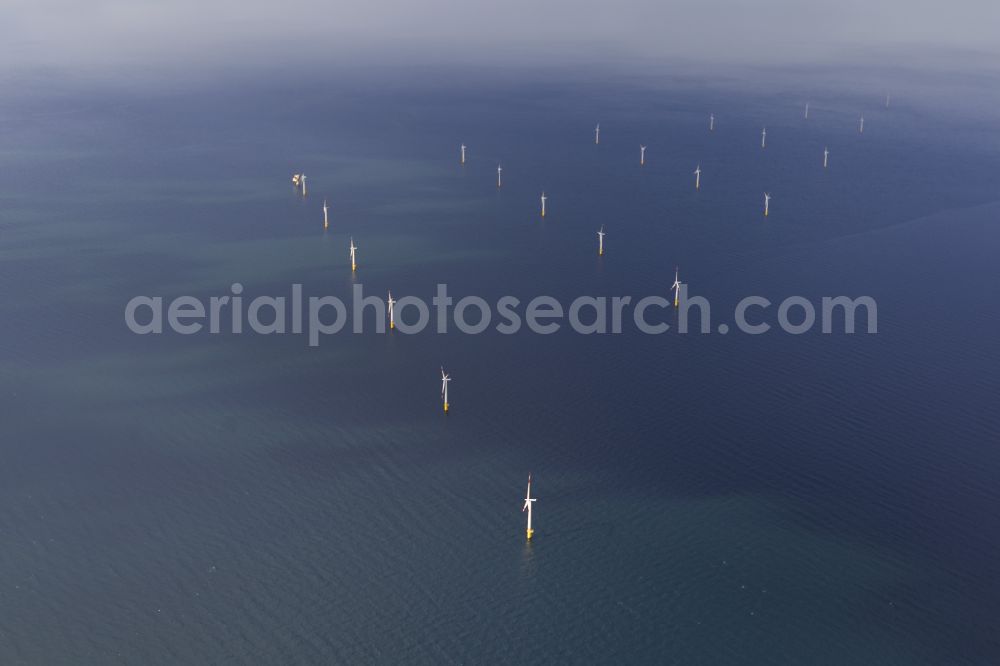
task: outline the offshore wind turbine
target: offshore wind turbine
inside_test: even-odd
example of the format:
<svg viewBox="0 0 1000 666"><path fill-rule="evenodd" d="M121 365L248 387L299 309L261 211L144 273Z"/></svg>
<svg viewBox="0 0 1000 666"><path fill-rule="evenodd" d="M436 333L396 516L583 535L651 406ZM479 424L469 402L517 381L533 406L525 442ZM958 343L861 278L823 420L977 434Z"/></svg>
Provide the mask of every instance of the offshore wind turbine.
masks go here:
<svg viewBox="0 0 1000 666"><path fill-rule="evenodd" d="M307 176L303 173L300 178L301 189L303 197L304 196L306 196L306 182Z"/></svg>
<svg viewBox="0 0 1000 666"><path fill-rule="evenodd" d="M765 192L764 195L764 216L767 217L769 212L769 202L772 197L769 193Z"/></svg>
<svg viewBox="0 0 1000 666"><path fill-rule="evenodd" d="M441 369L442 385L441 394L443 402L443 410L447 413L449 409L448 394L448 384L451 380L450 375L446 374L442 365Z"/></svg>
<svg viewBox="0 0 1000 666"><path fill-rule="evenodd" d="M502 183L501 174L502 170L502 166L498 162L497 173L497 187L501 189Z"/></svg>
<svg viewBox="0 0 1000 666"><path fill-rule="evenodd" d="M460 161L461 164L464 165L466 161L466 149L467 147L463 142L460 147L461 154Z"/></svg>
<svg viewBox="0 0 1000 666"><path fill-rule="evenodd" d="M828 159L829 151L827 147L824 148L823 159L823 167L827 169L828 163Z"/></svg>
<svg viewBox="0 0 1000 666"><path fill-rule="evenodd" d="M537 500L530 497L531 476L529 473L527 490L522 512L527 512L527 518L526 537L529 541L533 536L532 519L532 504Z"/></svg>
<svg viewBox="0 0 1000 666"><path fill-rule="evenodd" d="M350 239L350 256L351 262L352 272L356 272L356 250L359 249L355 245L353 241L353 236Z"/></svg>
<svg viewBox="0 0 1000 666"><path fill-rule="evenodd" d="M766 127L762 128L761 143L762 150L764 147L765 149L766 144Z"/></svg>
<svg viewBox="0 0 1000 666"><path fill-rule="evenodd" d="M804 118L808 120L809 114L809 102L805 102Z"/></svg>
<svg viewBox="0 0 1000 666"><path fill-rule="evenodd" d="M710 114L710 120L709 129L710 131L714 131L714 125L715 119L714 114Z"/></svg>
<svg viewBox="0 0 1000 666"><path fill-rule="evenodd" d="M699 164L694 172L693 172L696 177L695 182L696 190L700 190L700 177L701 173L700 164Z"/></svg>
<svg viewBox="0 0 1000 666"><path fill-rule="evenodd" d="M394 330L394 305L396 302L391 295L391 289L388 293L387 308L387 315L389 319L389 328Z"/></svg>
<svg viewBox="0 0 1000 666"><path fill-rule="evenodd" d="M640 145L640 166L644 166L644 157L646 149L646 145Z"/></svg>
<svg viewBox="0 0 1000 666"><path fill-rule="evenodd" d="M675 280L671 288L674 292L674 306L675 308L679 306L679 290L681 286L679 279L679 268L675 266Z"/></svg>
<svg viewBox="0 0 1000 666"><path fill-rule="evenodd" d="M328 207L327 200L324 198L323 207L324 225L324 229L327 229L329 225L328 220Z"/></svg>
<svg viewBox="0 0 1000 666"><path fill-rule="evenodd" d="M546 202L547 198L543 190L541 197L541 217L545 218L546 212Z"/></svg>
<svg viewBox="0 0 1000 666"><path fill-rule="evenodd" d="M864 127L864 117L862 113L859 119L859 133L863 133Z"/></svg>
<svg viewBox="0 0 1000 666"><path fill-rule="evenodd" d="M597 233L599 238L599 256L602 256L604 254L603 241L605 235L604 228L603 224L601 228Z"/></svg>
<svg viewBox="0 0 1000 666"><path fill-rule="evenodd" d="M890 104L890 95L887 91L885 99L885 108L889 108Z"/></svg>
<svg viewBox="0 0 1000 666"><path fill-rule="evenodd" d="M599 142L600 124L598 123L595 128L595 144L599 144Z"/></svg>

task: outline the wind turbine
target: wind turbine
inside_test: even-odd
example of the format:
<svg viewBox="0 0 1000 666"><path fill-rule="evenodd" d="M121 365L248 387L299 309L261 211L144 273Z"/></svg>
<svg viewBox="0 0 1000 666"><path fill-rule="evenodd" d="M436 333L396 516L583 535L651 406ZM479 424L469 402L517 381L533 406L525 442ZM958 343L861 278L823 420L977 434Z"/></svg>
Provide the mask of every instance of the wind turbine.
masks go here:
<svg viewBox="0 0 1000 666"><path fill-rule="evenodd" d="M864 127L864 117L862 113L859 119L859 133L863 133Z"/></svg>
<svg viewBox="0 0 1000 666"><path fill-rule="evenodd" d="M885 108L889 108L890 102L890 96L888 92L886 93L885 102Z"/></svg>
<svg viewBox="0 0 1000 666"><path fill-rule="evenodd" d="M391 289L388 293L387 310L389 321L389 325L390 329L394 329L394 305L396 302L391 295Z"/></svg>
<svg viewBox="0 0 1000 666"><path fill-rule="evenodd" d="M352 236L350 242L350 255L352 268L352 272L356 271L356 250L358 249L354 244Z"/></svg>
<svg viewBox="0 0 1000 666"><path fill-rule="evenodd" d="M303 173L300 178L301 187L303 196L306 196L306 182L307 176Z"/></svg>
<svg viewBox="0 0 1000 666"><path fill-rule="evenodd" d="M766 128L763 128L761 138L762 136L761 145L762 149L765 148L766 142Z"/></svg>
<svg viewBox="0 0 1000 666"><path fill-rule="evenodd" d="M499 189L502 185L501 174L502 170L502 166L498 163L497 172L497 186Z"/></svg>
<svg viewBox="0 0 1000 666"><path fill-rule="evenodd" d="M679 268L675 266L675 280L671 288L674 292L674 306L675 308L679 306L679 290L681 286L679 279Z"/></svg>
<svg viewBox="0 0 1000 666"><path fill-rule="evenodd" d="M527 512L527 518L526 537L529 541L533 536L532 519L532 504L537 500L530 497L531 476L529 473L527 490L522 512Z"/></svg>
<svg viewBox="0 0 1000 666"><path fill-rule="evenodd" d="M696 177L696 190L700 190L700 175L701 173L700 164L695 168L697 169L693 172Z"/></svg>
<svg viewBox="0 0 1000 666"><path fill-rule="evenodd" d="M599 144L599 142L600 124L598 123L595 128L595 144Z"/></svg>
<svg viewBox="0 0 1000 666"><path fill-rule="evenodd" d="M709 127L710 131L714 131L714 123L715 119L714 114L710 114L710 125Z"/></svg>
<svg viewBox="0 0 1000 666"><path fill-rule="evenodd" d="M597 232L599 237L599 256L602 256L604 252L603 245L603 241L605 234L604 229L604 225L602 225L601 229Z"/></svg>
<svg viewBox="0 0 1000 666"><path fill-rule="evenodd" d="M451 380L450 375L446 374L441 366L442 386L441 393L443 401L443 410L447 413L449 409L448 394L448 384Z"/></svg>
<svg viewBox="0 0 1000 666"><path fill-rule="evenodd" d="M546 202L547 198L543 190L541 197L541 217L545 218L546 212Z"/></svg>
<svg viewBox="0 0 1000 666"><path fill-rule="evenodd" d="M827 147L824 148L823 159L823 167L827 169L829 151Z"/></svg>
<svg viewBox="0 0 1000 666"><path fill-rule="evenodd" d="M646 149L646 145L640 145L640 166L644 166L644 157Z"/></svg>
<svg viewBox="0 0 1000 666"><path fill-rule="evenodd" d="M467 146L463 143L461 145L461 154L460 163L464 165L466 161L466 150Z"/></svg>
<svg viewBox="0 0 1000 666"><path fill-rule="evenodd" d="M764 194L764 217L768 216L769 210L769 202L772 196L766 192Z"/></svg>
<svg viewBox="0 0 1000 666"><path fill-rule="evenodd" d="M324 198L323 207L324 225L324 229L327 229L329 225L328 220L328 207L327 200Z"/></svg>
<svg viewBox="0 0 1000 666"><path fill-rule="evenodd" d="M804 118L808 120L809 114L809 102L806 102L805 105Z"/></svg>

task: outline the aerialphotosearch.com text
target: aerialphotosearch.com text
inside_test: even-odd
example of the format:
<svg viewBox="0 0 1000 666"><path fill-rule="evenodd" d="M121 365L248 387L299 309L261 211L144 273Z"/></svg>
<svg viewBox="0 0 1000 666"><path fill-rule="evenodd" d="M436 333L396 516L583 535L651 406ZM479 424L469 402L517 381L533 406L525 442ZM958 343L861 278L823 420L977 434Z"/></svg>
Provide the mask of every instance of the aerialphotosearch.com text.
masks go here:
<svg viewBox="0 0 1000 666"><path fill-rule="evenodd" d="M261 335L306 334L309 346L318 346L322 338L348 330L354 333L397 331L405 335L423 333L432 322L436 333L459 332L476 336L492 328L502 334L516 334L524 328L539 335L554 334L565 326L579 334L621 334L628 326L643 334L688 333L694 321L697 333L730 333L731 325L722 322L712 329L712 311L708 298L687 293L687 285L682 285L675 301L660 295L632 296L580 296L566 304L551 296L539 295L525 302L515 296L504 296L491 303L480 297L468 295L455 300L444 284L438 284L429 306L425 299L405 294L396 300L365 294L363 284L354 284L349 304L334 295L304 297L301 284L291 284L290 295L245 297L241 283L232 283L228 294L208 297L180 296L167 300L160 296L135 296L125 305L125 320L129 330L139 335L160 334L166 330L179 334L239 334L250 332ZM859 319L868 334L877 333L877 304L871 296L822 297L818 303L801 296L789 296L776 304L761 296L745 296L735 307L730 320L737 331L753 336L777 330L798 336L820 326L821 333L854 333Z"/></svg>

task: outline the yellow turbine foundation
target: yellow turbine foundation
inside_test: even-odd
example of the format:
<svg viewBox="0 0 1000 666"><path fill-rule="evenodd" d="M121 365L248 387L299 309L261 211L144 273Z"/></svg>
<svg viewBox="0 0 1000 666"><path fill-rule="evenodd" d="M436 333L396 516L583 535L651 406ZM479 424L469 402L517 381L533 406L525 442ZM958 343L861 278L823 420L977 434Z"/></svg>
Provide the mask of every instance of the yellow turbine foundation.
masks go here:
<svg viewBox="0 0 1000 666"><path fill-rule="evenodd" d="M443 408L444 412L448 412L449 408L449 405L446 401L443 406Z"/></svg>
<svg viewBox="0 0 1000 666"><path fill-rule="evenodd" d="M534 530L532 529L527 529L526 532L526 537L529 541L532 538Z"/></svg>

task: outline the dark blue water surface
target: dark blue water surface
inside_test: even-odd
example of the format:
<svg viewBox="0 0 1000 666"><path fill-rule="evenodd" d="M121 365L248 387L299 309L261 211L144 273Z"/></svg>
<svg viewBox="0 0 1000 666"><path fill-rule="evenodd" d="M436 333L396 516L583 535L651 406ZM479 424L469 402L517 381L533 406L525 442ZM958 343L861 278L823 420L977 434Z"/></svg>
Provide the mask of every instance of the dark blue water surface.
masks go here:
<svg viewBox="0 0 1000 666"><path fill-rule="evenodd" d="M878 90L653 77L452 78L419 71L407 80L226 81L210 87L83 88L46 80L16 88L0 109L0 664L393 663L1000 664L1000 450L998 117L989 109L951 110L925 86L896 90L888 110ZM311 349L304 335L134 335L125 327L124 305L135 296L225 295L239 281L246 296L287 296L296 282L310 295L349 296L355 283L371 294L430 298L440 282L455 296L498 298L667 295L676 264L691 292L711 300L711 334L642 335L628 322L621 335L458 333L336 334ZM785 297L875 297L879 332L789 335L777 331L776 306ZM733 307L750 294L776 304L756 316L776 328L756 337L734 331ZM534 477L536 535L526 544L521 502L528 472ZM451 372L451 413L440 410L438 367ZM298 170L309 174L306 199L294 194L288 177ZM359 272L352 277L346 250L351 235L359 246ZM596 230L605 224L608 252L598 258ZM331 201L331 228L322 230L322 198ZM537 214L541 190L549 194L547 218ZM773 193L770 217L762 217L763 191ZM497 161L504 162L504 188L494 186ZM694 191L692 170L701 163L702 189ZM457 162L461 142L470 146L467 165Z"/></svg>

